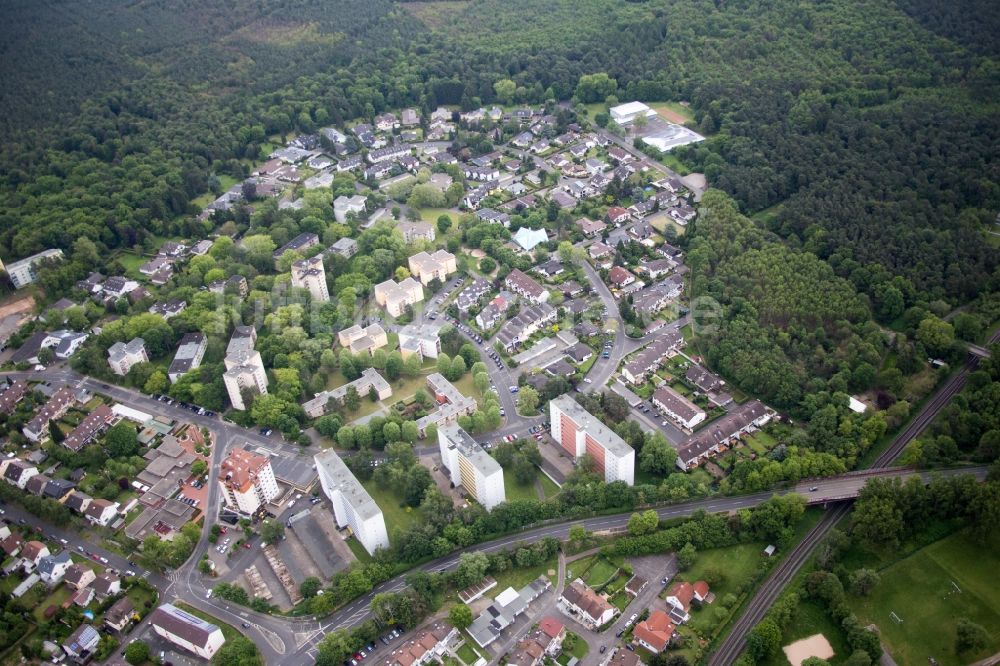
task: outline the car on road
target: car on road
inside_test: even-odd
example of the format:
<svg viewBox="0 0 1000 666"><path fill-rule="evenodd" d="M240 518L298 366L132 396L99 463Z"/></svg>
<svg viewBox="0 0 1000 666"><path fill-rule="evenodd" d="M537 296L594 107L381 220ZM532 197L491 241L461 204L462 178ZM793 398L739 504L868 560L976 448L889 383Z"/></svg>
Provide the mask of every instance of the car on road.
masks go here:
<svg viewBox="0 0 1000 666"><path fill-rule="evenodd" d="M811 492L815 492L818 490L818 486L813 486L809 488L810 493Z"/></svg>
<svg viewBox="0 0 1000 666"><path fill-rule="evenodd" d="M270 436L272 432L272 430L268 428L263 428L259 431L261 435L266 436Z"/></svg>
<svg viewBox="0 0 1000 666"><path fill-rule="evenodd" d="M665 420L661 422L661 426L665 427L668 425L668 421Z"/></svg>
<svg viewBox="0 0 1000 666"><path fill-rule="evenodd" d="M241 625L244 628L250 628L250 623L244 622L242 622Z"/></svg>
<svg viewBox="0 0 1000 666"><path fill-rule="evenodd" d="M607 647L606 645L602 645L599 652L602 654L606 652Z"/></svg>
<svg viewBox="0 0 1000 666"><path fill-rule="evenodd" d="M593 383L591 379L589 377L585 377L584 380L584 382L589 384Z"/></svg>

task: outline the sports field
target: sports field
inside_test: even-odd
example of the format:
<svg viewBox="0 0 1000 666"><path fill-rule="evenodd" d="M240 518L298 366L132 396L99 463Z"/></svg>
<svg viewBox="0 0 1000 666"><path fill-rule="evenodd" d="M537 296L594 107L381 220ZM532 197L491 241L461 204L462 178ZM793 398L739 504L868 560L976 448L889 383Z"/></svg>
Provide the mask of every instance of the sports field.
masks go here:
<svg viewBox="0 0 1000 666"><path fill-rule="evenodd" d="M883 570L880 582L868 598L850 597L850 605L864 624L876 623L897 664L927 663L930 657L943 666L965 664L1000 651L1000 586L995 582L1000 563L997 547L1000 542L1000 535L994 535L989 544L976 543L964 530L936 542ZM963 617L983 626L992 638L992 644L980 652L955 654L956 625ZM894 612L900 621L893 619Z"/></svg>

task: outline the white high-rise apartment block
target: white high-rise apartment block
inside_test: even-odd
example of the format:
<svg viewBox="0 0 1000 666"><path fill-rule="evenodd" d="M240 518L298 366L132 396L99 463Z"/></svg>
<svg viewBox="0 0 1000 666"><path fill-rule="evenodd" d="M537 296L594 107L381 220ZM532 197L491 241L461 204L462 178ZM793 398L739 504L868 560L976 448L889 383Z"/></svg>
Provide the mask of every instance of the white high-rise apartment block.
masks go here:
<svg viewBox="0 0 1000 666"><path fill-rule="evenodd" d="M314 302L329 302L329 296L324 267L321 255L317 255L311 258L300 260L293 263L291 267L291 281L293 286L308 290L312 296Z"/></svg>
<svg viewBox="0 0 1000 666"><path fill-rule="evenodd" d="M623 481L628 485L634 485L634 467L635 451L619 436L594 416L585 410L567 393L550 401L551 436L566 452L577 458L589 453L594 460L599 471L604 474L605 482Z"/></svg>
<svg viewBox="0 0 1000 666"><path fill-rule="evenodd" d="M279 489L268 457L238 448L233 448L221 464L219 478L226 505L245 515L253 515L262 506L279 495Z"/></svg>
<svg viewBox="0 0 1000 666"><path fill-rule="evenodd" d="M487 454L477 442L463 429L453 422L438 429L439 448L442 459L452 481L456 486L460 485L481 505L488 511L506 500L503 474L503 470L497 461Z"/></svg>
<svg viewBox="0 0 1000 666"><path fill-rule="evenodd" d="M108 360L110 368L115 374L125 376L135 364L149 361L143 338L135 338L127 343L117 342L109 347L108 352L109 357Z"/></svg>
<svg viewBox="0 0 1000 666"><path fill-rule="evenodd" d="M332 503L336 522L340 528L349 527L354 535L370 554L374 554L377 549L389 547L389 541L382 511L334 450L327 449L314 456L319 479L324 492Z"/></svg>
<svg viewBox="0 0 1000 666"><path fill-rule="evenodd" d="M267 393L268 381L260 353L255 350L256 332L252 326L237 326L228 345L224 361L226 368L223 378L232 406L238 410L245 411L244 391L248 390L262 395Z"/></svg>

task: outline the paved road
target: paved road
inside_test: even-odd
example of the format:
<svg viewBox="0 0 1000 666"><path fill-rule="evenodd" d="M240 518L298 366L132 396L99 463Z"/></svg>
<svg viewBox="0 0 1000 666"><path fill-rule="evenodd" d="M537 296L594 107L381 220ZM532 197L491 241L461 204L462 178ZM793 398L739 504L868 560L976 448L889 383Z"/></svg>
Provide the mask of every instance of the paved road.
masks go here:
<svg viewBox="0 0 1000 666"><path fill-rule="evenodd" d="M773 602L806 561L815 547L848 512L848 507L839 507L825 516L771 575L767 578L748 605L746 611L734 624L732 629L709 660L709 666L727 666L735 662L745 645L746 634L761 621ZM885 469L900 455L909 442L919 436L938 414L964 386L969 373L978 366L978 357L970 354L963 367L941 387L871 466L872 470ZM990 343L1000 341L1000 330L992 336ZM830 489L831 497L836 490ZM826 494L826 488L819 492Z"/></svg>
<svg viewBox="0 0 1000 666"><path fill-rule="evenodd" d="M312 664L316 646L324 634L333 629L356 626L367 617L369 604L374 594L404 589L405 577L401 575L377 586L372 592L359 598L322 620L300 620L266 615L208 596L208 588L195 565L208 545L205 529L191 559L166 579L150 579L159 588L164 599L180 599L241 629L261 648L267 663ZM130 407L189 421L212 428L216 435L212 464L216 470L226 450L233 444L246 441L278 449L288 448L297 453L297 447L266 440L240 427L159 402L128 389L103 384L64 369L50 370L40 373L6 373L13 377L26 377L70 384L106 394ZM473 546L422 566L427 571L444 571L456 566L461 552L471 551L492 552L545 537L567 538L571 525L581 524L589 531L623 531L632 512L577 521L563 521L526 529L516 534ZM771 497L771 492L735 497L717 497L656 509L661 520L689 516L698 511L724 512L753 507ZM859 488L864 482L856 474L848 477L815 481L816 491L808 493L810 502L822 503L824 498L843 495L848 487ZM221 499L218 483L212 483L205 509L208 516L216 515ZM885 472L889 474L908 474L912 472L904 470Z"/></svg>

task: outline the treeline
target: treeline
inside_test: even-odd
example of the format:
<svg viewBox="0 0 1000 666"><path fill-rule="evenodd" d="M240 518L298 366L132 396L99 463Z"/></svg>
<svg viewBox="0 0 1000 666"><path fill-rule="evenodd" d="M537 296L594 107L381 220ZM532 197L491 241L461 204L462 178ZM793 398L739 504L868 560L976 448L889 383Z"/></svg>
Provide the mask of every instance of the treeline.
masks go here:
<svg viewBox="0 0 1000 666"><path fill-rule="evenodd" d="M736 663L741 666L767 662L780 652L785 631L794 627L800 602L810 601L819 605L841 629L851 652L842 663L852 666L868 666L879 661L882 651L878 634L862 624L848 603L850 596L867 596L880 584L880 574L872 568L847 569L847 561L859 561L858 554L864 555L863 561L879 560L872 553L887 553L894 559L903 556L898 553L901 544L923 541L932 534L940 538L940 530L967 529L975 539L984 541L994 534L1000 522L1000 486L994 478L982 484L970 475L932 479L928 485L915 476L902 483L899 479L872 479L863 488L854 506L849 533L834 529L818 548L814 570L772 606L765 618L748 634L746 651ZM956 644L959 653L962 645L960 637Z"/></svg>
<svg viewBox="0 0 1000 666"><path fill-rule="evenodd" d="M386 626L401 625L407 630L412 629L440 607L444 593L459 590L479 582L487 575L496 575L514 568L528 568L540 565L556 555L560 547L559 541L552 538L544 538L530 544L519 544L513 548L488 554L478 552L461 554L456 570L445 573L417 571L406 576L406 588L400 593L383 593L375 595L369 607L374 619L369 619L351 630L341 629L328 633L319 644L315 663L319 666L338 666L364 645L377 639ZM325 594L312 599L323 599Z"/></svg>
<svg viewBox="0 0 1000 666"><path fill-rule="evenodd" d="M520 0L514 3L478 2L437 25L443 32L426 31L409 13L379 4L348 4L343 25L352 27L350 37L325 50L333 66L311 74L307 65L293 85L280 86L281 73L298 66L294 49L282 52L283 40L302 45L309 33L284 32L268 22L262 47L286 56L285 67L266 61L276 77L222 96L201 95L203 84L151 74L85 106L77 119L54 128L58 143L37 138L6 144L0 206L0 254L19 257L49 246L68 247L74 237L86 236L111 248L143 243L153 235L204 235L210 226L194 221L191 197L219 187L218 174L241 178L265 140L410 105L426 112L443 103L470 107L499 101L538 105L549 99L689 99L701 129L716 136L679 154L752 211L784 201L773 227L795 243L810 246L866 294L865 281L879 269L901 276L918 291L955 300L971 298L997 265L997 250L979 241L984 212L1000 208L997 167L989 152L998 142L998 120L972 99L997 79L993 60L975 61L950 41L930 36L914 21L885 6L860 7L844 1L812 6L791 3L753 3L754 9L690 0L686 11L595 0L538 4ZM320 36L327 29L313 4L305 1L273 11L318 22Z"/></svg>
<svg viewBox="0 0 1000 666"><path fill-rule="evenodd" d="M911 443L903 455L901 462L926 466L945 465L968 460L988 464L995 464L1000 458L1000 352L1000 345L991 345L992 358L980 360L980 369L969 374L965 387L941 412L928 432L919 439Z"/></svg>
<svg viewBox="0 0 1000 666"><path fill-rule="evenodd" d="M775 496L754 508L741 510L729 517L718 514L703 513L677 526L638 536L618 537L612 547L615 554L629 557L657 553L678 551L689 544L699 550L725 547L756 540L776 540L784 547L794 542L794 527L805 512L805 499L799 495L789 494L781 496Z"/></svg>

